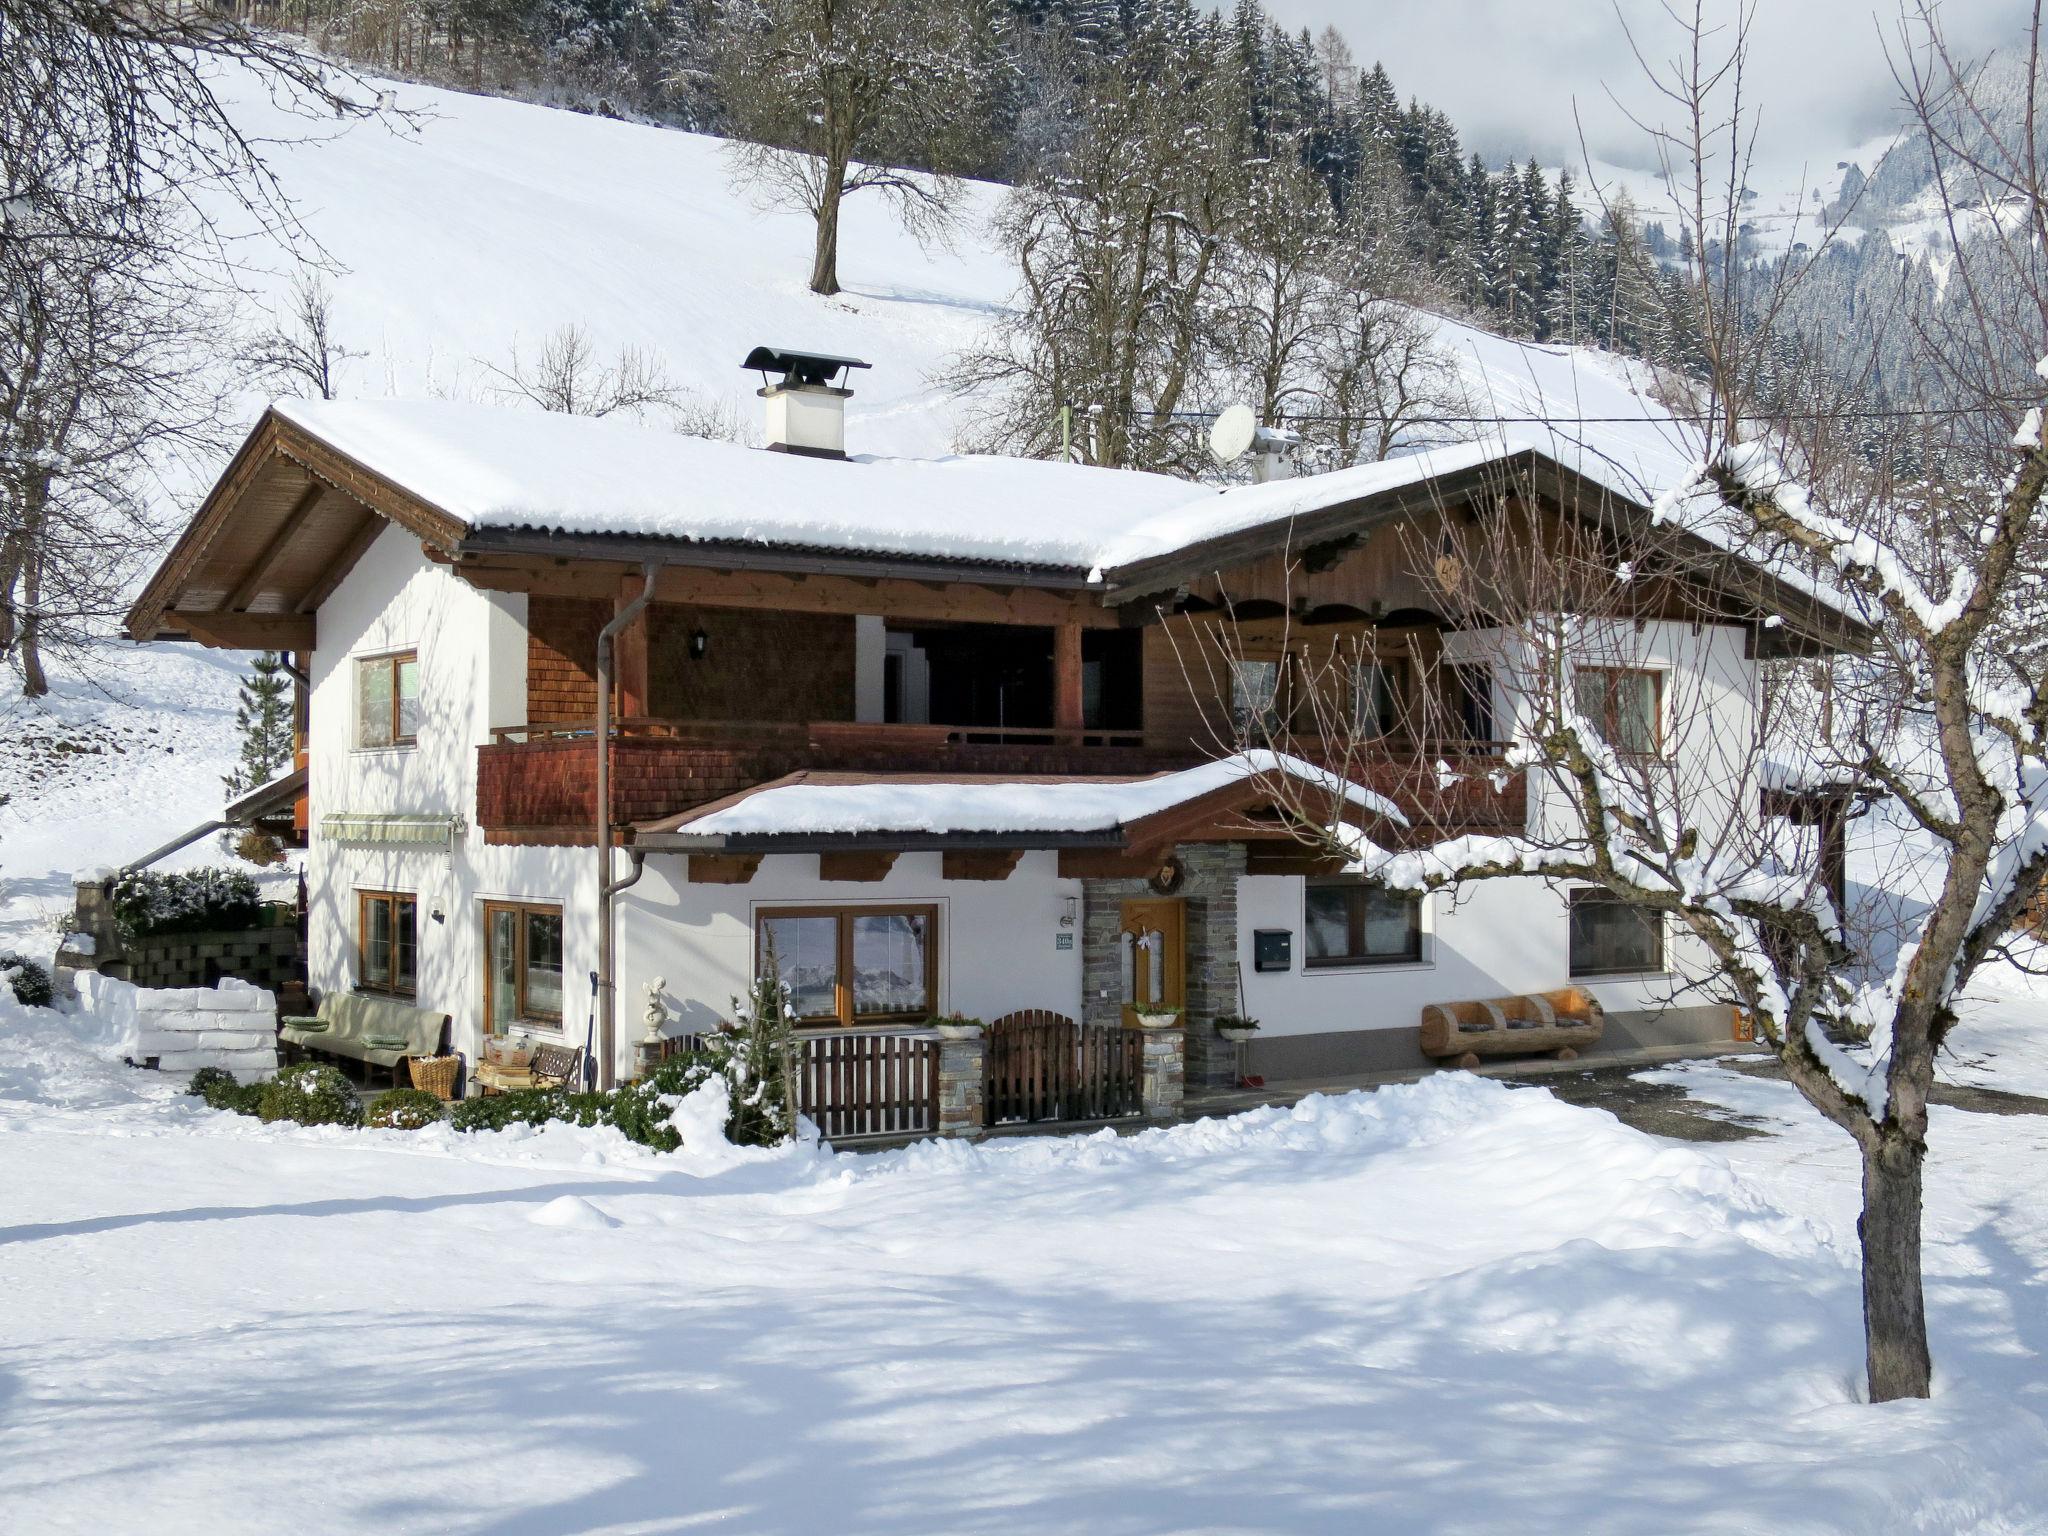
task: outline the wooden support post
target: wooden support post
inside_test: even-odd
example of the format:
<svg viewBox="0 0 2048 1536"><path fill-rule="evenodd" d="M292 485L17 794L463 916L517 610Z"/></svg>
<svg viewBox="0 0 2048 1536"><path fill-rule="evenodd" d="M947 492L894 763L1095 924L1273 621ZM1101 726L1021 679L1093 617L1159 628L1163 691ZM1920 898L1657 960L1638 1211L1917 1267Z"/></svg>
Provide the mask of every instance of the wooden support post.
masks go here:
<svg viewBox="0 0 2048 1536"><path fill-rule="evenodd" d="M1084 726L1083 690L1082 629L1078 623L1064 621L1054 628L1053 684L1053 721L1056 732L1078 739Z"/></svg>
<svg viewBox="0 0 2048 1536"><path fill-rule="evenodd" d="M615 664L617 682L617 714L620 719L644 719L649 713L649 620L645 610L616 637ZM614 601L614 613L620 611L640 593L641 579L635 574L621 577Z"/></svg>

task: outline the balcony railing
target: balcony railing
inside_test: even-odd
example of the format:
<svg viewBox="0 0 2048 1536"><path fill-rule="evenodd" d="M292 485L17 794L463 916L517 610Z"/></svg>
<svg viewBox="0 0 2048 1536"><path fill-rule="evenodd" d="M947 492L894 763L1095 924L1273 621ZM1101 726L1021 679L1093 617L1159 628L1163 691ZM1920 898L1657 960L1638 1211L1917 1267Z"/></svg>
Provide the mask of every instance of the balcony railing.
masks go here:
<svg viewBox="0 0 2048 1536"><path fill-rule="evenodd" d="M1138 732L908 724L700 721L629 719L617 723L612 750L613 822L621 826L659 819L800 770L957 774L1133 775L1198 765L1210 756L1192 744L1180 750L1147 749ZM479 748L477 822L494 842L559 843L588 842L595 809L595 733L585 723L546 723L493 731L491 743ZM1350 755L1313 741L1289 744L1299 755L1342 772L1384 795L1408 815L1417 837L1454 831L1508 831L1523 826L1526 800L1523 775L1509 769L1493 744L1468 743Z"/></svg>

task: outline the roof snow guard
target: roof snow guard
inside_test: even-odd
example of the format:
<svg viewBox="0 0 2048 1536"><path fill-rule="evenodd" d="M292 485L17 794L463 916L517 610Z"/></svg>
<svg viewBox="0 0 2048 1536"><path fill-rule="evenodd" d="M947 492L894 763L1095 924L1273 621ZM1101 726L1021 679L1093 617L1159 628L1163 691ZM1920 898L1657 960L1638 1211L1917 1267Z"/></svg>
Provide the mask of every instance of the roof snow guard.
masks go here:
<svg viewBox="0 0 2048 1536"><path fill-rule="evenodd" d="M830 386L835 379L855 369L867 369L872 366L865 361L847 356L805 352L756 345L740 365L745 369L766 375L769 371L782 372L784 385Z"/></svg>

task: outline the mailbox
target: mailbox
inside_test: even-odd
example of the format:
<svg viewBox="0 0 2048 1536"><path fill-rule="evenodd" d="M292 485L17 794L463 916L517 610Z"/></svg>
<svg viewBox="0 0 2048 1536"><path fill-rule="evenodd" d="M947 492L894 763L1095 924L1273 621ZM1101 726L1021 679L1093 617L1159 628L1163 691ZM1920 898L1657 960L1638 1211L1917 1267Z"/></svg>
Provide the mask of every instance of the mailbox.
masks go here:
<svg viewBox="0 0 2048 1536"><path fill-rule="evenodd" d="M1254 932L1254 972L1286 972L1292 969L1291 931L1282 929L1261 929Z"/></svg>

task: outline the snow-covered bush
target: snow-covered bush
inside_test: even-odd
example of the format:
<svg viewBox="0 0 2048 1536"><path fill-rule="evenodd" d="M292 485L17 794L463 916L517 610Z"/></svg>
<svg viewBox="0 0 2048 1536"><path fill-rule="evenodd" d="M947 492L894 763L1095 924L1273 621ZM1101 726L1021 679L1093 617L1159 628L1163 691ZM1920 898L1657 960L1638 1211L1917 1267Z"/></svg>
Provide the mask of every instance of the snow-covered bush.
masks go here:
<svg viewBox="0 0 2048 1536"><path fill-rule="evenodd" d="M119 877L112 890L113 911L122 931L132 937L169 933L245 929L256 925L260 915L259 887L248 873L228 868L211 866L176 872L135 871Z"/></svg>
<svg viewBox="0 0 2048 1536"><path fill-rule="evenodd" d="M25 1006L50 1007L54 997L53 981L49 970L36 961L12 952L0 952L0 980L9 987L15 1000Z"/></svg>
<svg viewBox="0 0 2048 1536"><path fill-rule="evenodd" d="M422 1129L442 1120L446 1114L445 1106L433 1093L411 1088L398 1088L385 1092L372 1102L366 1113L365 1122L369 1127L406 1130Z"/></svg>
<svg viewBox="0 0 2048 1536"><path fill-rule="evenodd" d="M301 1063L285 1068L273 1081L264 1086L256 1107L257 1117L267 1123L286 1120L309 1126L332 1124L357 1127L363 1122L363 1110L347 1077L335 1067L323 1064Z"/></svg>
<svg viewBox="0 0 2048 1536"><path fill-rule="evenodd" d="M186 1090L188 1095L200 1097L211 1109L254 1116L267 1084L260 1082L245 1084L239 1083L232 1071L217 1067L201 1067L194 1072Z"/></svg>

